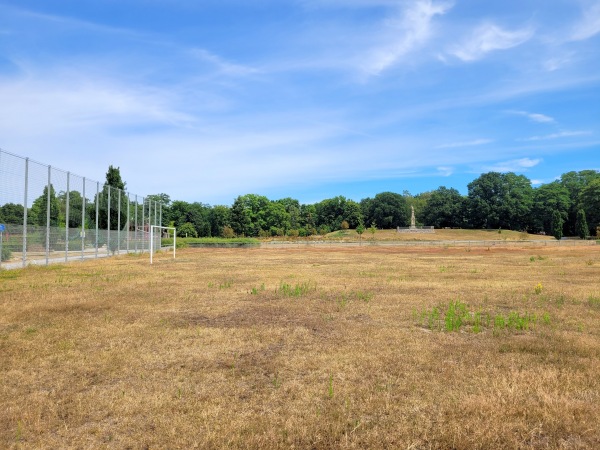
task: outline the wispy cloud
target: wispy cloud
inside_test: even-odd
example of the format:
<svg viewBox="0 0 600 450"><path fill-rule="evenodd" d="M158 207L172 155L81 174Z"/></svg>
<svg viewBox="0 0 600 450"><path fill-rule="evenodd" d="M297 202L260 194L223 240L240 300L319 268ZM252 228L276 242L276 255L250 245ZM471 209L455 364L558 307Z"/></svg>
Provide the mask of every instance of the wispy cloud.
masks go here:
<svg viewBox="0 0 600 450"><path fill-rule="evenodd" d="M581 21L576 24L570 37L570 40L575 41L586 40L600 33L600 1L591 1L584 7Z"/></svg>
<svg viewBox="0 0 600 450"><path fill-rule="evenodd" d="M555 122L555 119L549 116L543 114L537 113L532 113L525 111L515 111L511 110L506 112L526 117L534 122L541 123L551 123Z"/></svg>
<svg viewBox="0 0 600 450"><path fill-rule="evenodd" d="M499 162L493 165L483 167L483 171L508 172L521 172L526 171L531 168L536 166L542 162L542 159L520 158L522 159L517 159L503 162Z"/></svg>
<svg viewBox="0 0 600 450"><path fill-rule="evenodd" d="M192 49L191 54L196 58L214 65L217 69L219 73L226 75L239 76L254 74L260 72L258 69L251 67L233 63L226 60L219 56L212 53L205 49Z"/></svg>
<svg viewBox="0 0 600 450"><path fill-rule="evenodd" d="M474 61L483 58L487 53L498 50L506 50L520 45L528 40L533 36L534 32L532 28L525 28L512 31L503 29L492 23L484 23L475 29L469 37L464 40L461 44L450 49L449 53L466 62Z"/></svg>
<svg viewBox="0 0 600 450"><path fill-rule="evenodd" d="M364 71L371 75L376 75L399 62L401 58L422 46L432 35L432 21L435 16L442 15L452 8L453 4L448 2L434 2L430 0L420 0L409 3L408 8L401 12L399 17L389 19L386 24L389 37L387 42L371 52L367 57L363 67Z"/></svg>
<svg viewBox="0 0 600 450"><path fill-rule="evenodd" d="M438 175L442 176L447 177L451 176L454 172L454 168L447 166L439 166L441 167L437 167Z"/></svg>
<svg viewBox="0 0 600 450"><path fill-rule="evenodd" d="M458 148L484 145L494 142L490 139L477 139L471 141L457 142L439 145L439 146L435 147L439 149L454 148Z"/></svg>
<svg viewBox="0 0 600 450"><path fill-rule="evenodd" d="M590 135L592 133L589 131L561 131L563 132L554 133L546 135L540 136L534 136L527 138L521 139L521 141L535 141L550 140L564 138L580 136L586 135Z"/></svg>

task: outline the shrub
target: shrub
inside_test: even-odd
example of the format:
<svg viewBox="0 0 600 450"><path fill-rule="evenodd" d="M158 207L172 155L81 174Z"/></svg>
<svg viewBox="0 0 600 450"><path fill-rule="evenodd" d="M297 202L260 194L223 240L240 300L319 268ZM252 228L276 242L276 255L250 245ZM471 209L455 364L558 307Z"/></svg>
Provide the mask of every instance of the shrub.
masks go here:
<svg viewBox="0 0 600 450"><path fill-rule="evenodd" d="M274 236L281 237L285 235L284 229L279 227L272 226L269 231L271 236Z"/></svg>
<svg viewBox="0 0 600 450"><path fill-rule="evenodd" d="M325 235L331 232L330 228L326 225L321 225L318 230L318 233L321 235Z"/></svg>
<svg viewBox="0 0 600 450"><path fill-rule="evenodd" d="M288 236L294 238L299 236L300 235L299 231L300 230L292 229L288 231Z"/></svg>
<svg viewBox="0 0 600 450"><path fill-rule="evenodd" d="M227 225L223 227L222 232L222 237L225 238L233 238L235 237L235 233L232 227L231 227Z"/></svg>
<svg viewBox="0 0 600 450"><path fill-rule="evenodd" d="M2 261L6 261L10 259L12 255L12 251L5 245L2 247L2 251L0 256L1 260Z"/></svg>
<svg viewBox="0 0 600 450"><path fill-rule="evenodd" d="M349 223L345 220L344 219L341 223L341 229L344 230L348 230L349 228Z"/></svg>
<svg viewBox="0 0 600 450"><path fill-rule="evenodd" d="M178 237L191 237L195 238L199 236L197 236L197 232L192 223L186 222L181 226L177 229L177 233Z"/></svg>

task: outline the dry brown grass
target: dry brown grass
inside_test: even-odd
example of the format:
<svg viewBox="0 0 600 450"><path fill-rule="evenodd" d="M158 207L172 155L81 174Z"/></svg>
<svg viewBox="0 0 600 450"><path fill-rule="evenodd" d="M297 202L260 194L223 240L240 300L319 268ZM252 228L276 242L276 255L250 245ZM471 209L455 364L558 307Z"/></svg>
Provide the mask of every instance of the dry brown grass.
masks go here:
<svg viewBox="0 0 600 450"><path fill-rule="evenodd" d="M497 229L492 230L454 229L435 229L435 233L399 233L394 229L376 230L375 234L371 233L368 227L362 235L362 240L367 242L372 240L379 241L512 241L521 241L525 240L542 241L555 241L554 237L509 230L503 230L499 233ZM327 239L358 240L360 237L355 230L345 230L329 233L325 238ZM313 236L312 239L319 239L321 236Z"/></svg>
<svg viewBox="0 0 600 450"><path fill-rule="evenodd" d="M600 448L600 246L532 249L399 248L369 247L314 249L201 249L180 251L176 262L161 254L150 268L147 255L0 272L0 448L510 448ZM443 306L456 299L489 314L530 313L539 318L529 331L462 328L459 332L432 331L420 320L421 311ZM298 286L300 296L287 296L281 290L286 283L292 291Z"/></svg>

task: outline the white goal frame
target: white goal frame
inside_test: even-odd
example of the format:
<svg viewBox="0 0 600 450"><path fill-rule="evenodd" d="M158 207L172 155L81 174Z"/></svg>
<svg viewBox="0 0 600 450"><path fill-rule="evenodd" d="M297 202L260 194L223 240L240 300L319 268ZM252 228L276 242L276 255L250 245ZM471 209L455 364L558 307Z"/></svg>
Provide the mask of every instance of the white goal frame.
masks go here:
<svg viewBox="0 0 600 450"><path fill-rule="evenodd" d="M177 258L176 257L176 227L168 227L153 225L151 225L150 230L150 264L153 264L154 242L154 229L162 229L173 230L173 259Z"/></svg>

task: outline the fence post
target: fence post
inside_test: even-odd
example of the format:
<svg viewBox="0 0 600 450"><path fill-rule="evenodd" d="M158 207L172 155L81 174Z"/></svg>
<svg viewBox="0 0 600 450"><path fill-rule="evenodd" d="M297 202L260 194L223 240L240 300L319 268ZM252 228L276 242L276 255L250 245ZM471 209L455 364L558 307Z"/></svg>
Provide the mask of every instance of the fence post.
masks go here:
<svg viewBox="0 0 600 450"><path fill-rule="evenodd" d="M98 239L99 229L99 203L100 199L99 182L97 182L96 200L95 205L96 209L95 214L95 228L96 232L95 243L95 258L99 257L98 256L99 238Z"/></svg>
<svg viewBox="0 0 600 450"><path fill-rule="evenodd" d="M86 180L84 176L83 181L82 198L82 202L81 233L81 257L82 261L84 259L85 239L85 215L86 203L85 190Z"/></svg>
<svg viewBox="0 0 600 450"><path fill-rule="evenodd" d="M135 195L135 213L134 211L135 217L134 240L135 252L137 255L138 245L138 202L137 195Z"/></svg>
<svg viewBox="0 0 600 450"><path fill-rule="evenodd" d="M152 222L151 223L152 211L152 203L150 199L148 199L148 229L149 233L151 232L151 228ZM150 247L151 245L150 239L148 239L148 250L151 251L152 251Z"/></svg>
<svg viewBox="0 0 600 450"><path fill-rule="evenodd" d="M121 225L121 216L120 218L121 212L121 194L122 190L120 188L118 191L118 207L117 228L117 251L120 256L120 245L121 239L120 241Z"/></svg>
<svg viewBox="0 0 600 450"><path fill-rule="evenodd" d="M66 193L65 226L65 262L69 261L68 260L69 242L69 218L70 210L69 206L70 200L70 172L67 172L67 182Z"/></svg>
<svg viewBox="0 0 600 450"><path fill-rule="evenodd" d="M127 254L129 254L130 246L130 221L131 217L130 212L130 195L131 194L127 193L127 231L126 238L127 236L126 242L126 246Z"/></svg>
<svg viewBox="0 0 600 450"><path fill-rule="evenodd" d="M51 216L50 218L51 195L51 167L49 164L48 169L47 194L47 202L46 225L46 245L45 251L46 267L49 263L50 239L50 222Z"/></svg>
<svg viewBox="0 0 600 450"><path fill-rule="evenodd" d="M24 198L24 203L23 226L23 234L22 257L22 264L24 268L26 266L27 252L27 221L28 209L27 205L28 195L28 174L29 158L25 158L25 175Z"/></svg>

